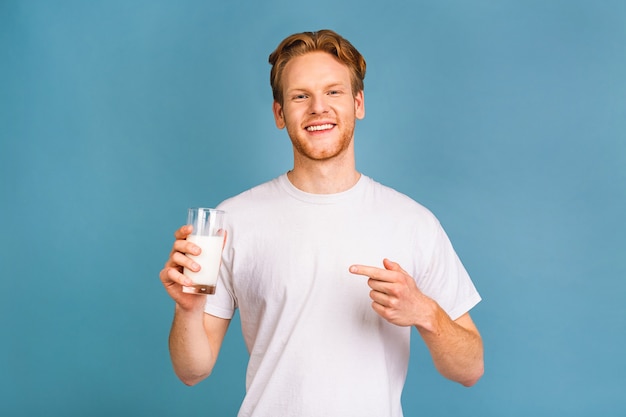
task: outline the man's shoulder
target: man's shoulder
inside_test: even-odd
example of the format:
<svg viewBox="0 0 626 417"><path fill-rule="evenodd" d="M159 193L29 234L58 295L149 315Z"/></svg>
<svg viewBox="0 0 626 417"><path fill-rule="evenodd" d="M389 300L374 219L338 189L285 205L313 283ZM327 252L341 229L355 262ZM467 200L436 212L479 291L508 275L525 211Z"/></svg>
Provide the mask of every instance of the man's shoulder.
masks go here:
<svg viewBox="0 0 626 417"><path fill-rule="evenodd" d="M403 209L407 209L418 212L425 215L433 215L428 208L427 208L412 197L390 186L381 183L369 177L366 177L368 183L367 185L374 199L381 204L392 207L398 207Z"/></svg>
<svg viewBox="0 0 626 417"><path fill-rule="evenodd" d="M218 208L225 210L251 206L251 204L260 203L271 198L280 192L280 176L252 187L236 195L225 200L219 204Z"/></svg>

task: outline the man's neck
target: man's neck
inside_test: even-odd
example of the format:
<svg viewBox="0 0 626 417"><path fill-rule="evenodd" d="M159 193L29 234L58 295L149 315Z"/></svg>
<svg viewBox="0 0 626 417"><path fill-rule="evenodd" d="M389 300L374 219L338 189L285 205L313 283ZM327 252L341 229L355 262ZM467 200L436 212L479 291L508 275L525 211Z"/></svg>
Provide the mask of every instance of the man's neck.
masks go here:
<svg viewBox="0 0 626 417"><path fill-rule="evenodd" d="M329 167L322 164L317 164L314 169L306 169L297 166L292 170L287 173L288 178L293 185L302 191L314 194L332 194L342 192L351 188L357 183L361 176L354 166L348 167Z"/></svg>

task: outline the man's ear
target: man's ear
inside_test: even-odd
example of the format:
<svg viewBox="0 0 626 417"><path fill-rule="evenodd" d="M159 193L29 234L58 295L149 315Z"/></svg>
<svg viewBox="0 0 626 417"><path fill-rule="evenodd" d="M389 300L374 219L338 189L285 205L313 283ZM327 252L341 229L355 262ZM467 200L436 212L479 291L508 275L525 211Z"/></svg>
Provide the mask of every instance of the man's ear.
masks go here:
<svg viewBox="0 0 626 417"><path fill-rule="evenodd" d="M355 98L355 117L358 119L362 119L366 116L365 115L364 94L363 89L356 94Z"/></svg>
<svg viewBox="0 0 626 417"><path fill-rule="evenodd" d="M283 112L282 105L276 101L274 101L273 104L273 113L275 121L275 123L278 129L282 129L286 126Z"/></svg>

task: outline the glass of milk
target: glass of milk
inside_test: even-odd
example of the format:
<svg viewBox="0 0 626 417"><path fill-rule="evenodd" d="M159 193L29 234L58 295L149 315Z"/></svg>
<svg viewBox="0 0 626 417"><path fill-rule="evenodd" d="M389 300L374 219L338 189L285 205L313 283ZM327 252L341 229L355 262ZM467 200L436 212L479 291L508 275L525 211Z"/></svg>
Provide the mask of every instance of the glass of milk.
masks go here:
<svg viewBox="0 0 626 417"><path fill-rule="evenodd" d="M225 241L225 232L223 225L224 211L208 208L189 208L187 224L193 225L193 232L186 238L201 248L201 252L198 256L191 255L187 255L200 265L201 269L196 273L184 267L184 274L193 281L193 286L183 286L183 292L197 294L214 294L215 292L221 260L222 251Z"/></svg>

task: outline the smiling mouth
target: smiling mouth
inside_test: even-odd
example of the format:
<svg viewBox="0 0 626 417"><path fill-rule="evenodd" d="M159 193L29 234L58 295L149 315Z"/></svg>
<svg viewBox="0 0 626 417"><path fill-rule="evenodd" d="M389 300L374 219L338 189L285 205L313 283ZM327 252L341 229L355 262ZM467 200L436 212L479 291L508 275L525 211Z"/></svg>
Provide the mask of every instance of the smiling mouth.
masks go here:
<svg viewBox="0 0 626 417"><path fill-rule="evenodd" d="M307 131L312 132L332 129L332 128L336 125L328 123L330 124L315 125L311 126L307 126L306 129Z"/></svg>

